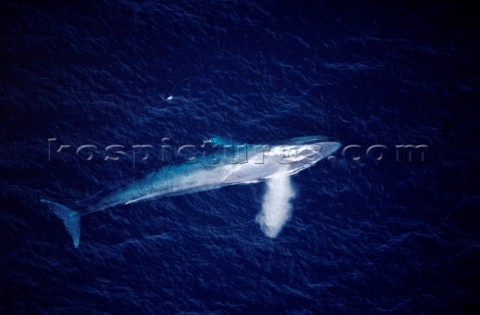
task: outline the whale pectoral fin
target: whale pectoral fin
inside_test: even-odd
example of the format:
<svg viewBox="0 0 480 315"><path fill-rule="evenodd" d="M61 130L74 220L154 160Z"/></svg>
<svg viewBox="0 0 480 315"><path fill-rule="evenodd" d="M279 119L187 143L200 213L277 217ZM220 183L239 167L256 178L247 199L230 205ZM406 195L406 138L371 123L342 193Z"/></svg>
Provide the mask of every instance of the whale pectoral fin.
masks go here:
<svg viewBox="0 0 480 315"><path fill-rule="evenodd" d="M43 199L40 199L41 202L47 204L48 206L54 213L57 217L63 220L66 229L72 238L75 248L79 247L81 225L80 222L80 213L65 206L58 203Z"/></svg>

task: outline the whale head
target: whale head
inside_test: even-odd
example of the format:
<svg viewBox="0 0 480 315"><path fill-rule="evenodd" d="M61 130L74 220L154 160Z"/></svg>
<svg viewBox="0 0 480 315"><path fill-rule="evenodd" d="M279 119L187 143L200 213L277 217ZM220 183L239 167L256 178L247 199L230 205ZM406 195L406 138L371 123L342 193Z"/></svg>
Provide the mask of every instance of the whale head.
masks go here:
<svg viewBox="0 0 480 315"><path fill-rule="evenodd" d="M303 144L283 145L275 146L269 150L267 154L274 162L288 166L288 174L294 174L317 163L317 162L330 156L340 148L341 144L337 142L317 142L313 143Z"/></svg>

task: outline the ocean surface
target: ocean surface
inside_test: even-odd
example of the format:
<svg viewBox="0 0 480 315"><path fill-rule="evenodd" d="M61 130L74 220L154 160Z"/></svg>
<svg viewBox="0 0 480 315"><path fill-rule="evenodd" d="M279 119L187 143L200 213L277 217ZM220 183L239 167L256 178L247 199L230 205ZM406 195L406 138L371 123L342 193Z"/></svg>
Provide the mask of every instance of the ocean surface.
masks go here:
<svg viewBox="0 0 480 315"><path fill-rule="evenodd" d="M1 1L0 13L0 314L480 314L480 55L478 10L459 1L390 2L370 1L231 1L91 1L66 4L61 1L47 1L41 6L32 1ZM267 188L264 183L226 187L221 189L118 206L82 217L81 243L76 250L63 224L40 199L49 199L75 209L85 209L112 192L182 159L167 161L159 157L163 144L200 146L207 138L220 137L243 143L272 143L315 134L342 144L342 148L329 158L293 176L287 193L292 195L292 215L276 238L266 237L256 220ZM114 160L106 159L110 145L120 145L125 154ZM150 145L155 149L149 159L138 145ZM425 146L407 152L398 145Z"/></svg>

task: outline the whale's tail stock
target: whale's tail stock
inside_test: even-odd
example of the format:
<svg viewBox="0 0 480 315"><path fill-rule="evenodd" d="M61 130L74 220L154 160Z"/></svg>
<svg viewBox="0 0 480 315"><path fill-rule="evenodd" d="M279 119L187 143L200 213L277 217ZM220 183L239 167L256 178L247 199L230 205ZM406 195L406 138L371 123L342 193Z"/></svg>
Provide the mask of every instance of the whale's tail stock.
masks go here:
<svg viewBox="0 0 480 315"><path fill-rule="evenodd" d="M80 219L80 212L71 209L61 204L44 199L40 199L41 202L46 204L53 212L56 216L62 220L68 233L69 233L73 240L73 243L76 249L78 247L80 239L80 232L81 228Z"/></svg>

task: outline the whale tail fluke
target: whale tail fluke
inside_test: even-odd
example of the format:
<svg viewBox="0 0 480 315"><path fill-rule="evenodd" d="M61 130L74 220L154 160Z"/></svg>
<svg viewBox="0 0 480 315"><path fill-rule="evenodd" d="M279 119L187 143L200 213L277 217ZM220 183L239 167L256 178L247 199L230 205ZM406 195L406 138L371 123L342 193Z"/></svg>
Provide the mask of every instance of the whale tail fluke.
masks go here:
<svg viewBox="0 0 480 315"><path fill-rule="evenodd" d="M67 231L73 239L73 243L76 249L78 247L80 239L80 232L81 228L80 219L80 213L65 206L58 203L43 199L40 199L41 202L47 204L48 206L54 213L57 217L63 220L65 227Z"/></svg>

